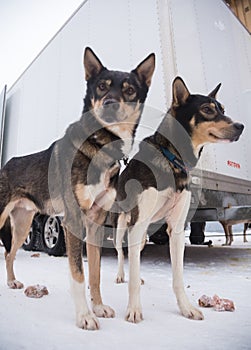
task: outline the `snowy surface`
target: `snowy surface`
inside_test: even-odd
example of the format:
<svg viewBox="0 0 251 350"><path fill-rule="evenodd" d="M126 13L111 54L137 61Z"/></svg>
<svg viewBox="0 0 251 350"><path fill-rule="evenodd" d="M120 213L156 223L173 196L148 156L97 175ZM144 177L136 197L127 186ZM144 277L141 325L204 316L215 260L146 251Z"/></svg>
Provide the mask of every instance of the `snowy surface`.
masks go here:
<svg viewBox="0 0 251 350"><path fill-rule="evenodd" d="M83 349L146 349L194 349L211 349L218 350L231 349L238 350L251 348L251 243L251 237L248 235L249 243L242 243L242 236L237 236L232 247L221 247L225 237L212 237L214 246L210 248L203 246L191 246L187 241L184 276L186 291L192 303L197 304L198 299L203 293L210 296L217 295L234 300L236 308L235 312L217 312L211 309L204 309L204 321L194 321L186 319L179 314L171 284L171 270L168 246L157 246L149 243L143 252L141 275L145 282L141 289L144 321L137 325L126 322L124 316L127 303L127 283L119 285L114 284L116 272L116 256L113 249L105 249L102 259L102 290L104 302L112 306L116 312L115 319L100 319L101 330L97 331L84 331L75 326L73 303L69 291L68 264L66 257L54 258L41 253L39 258L31 258L32 253L19 250L15 264L17 276L26 286L39 283L48 287L49 295L39 299L30 299L25 296L23 290L10 290L5 283L6 276L4 264L3 248L0 249L0 350L29 349L42 350ZM129 266L126 258L126 272ZM87 270L87 264L85 259L85 270Z"/></svg>

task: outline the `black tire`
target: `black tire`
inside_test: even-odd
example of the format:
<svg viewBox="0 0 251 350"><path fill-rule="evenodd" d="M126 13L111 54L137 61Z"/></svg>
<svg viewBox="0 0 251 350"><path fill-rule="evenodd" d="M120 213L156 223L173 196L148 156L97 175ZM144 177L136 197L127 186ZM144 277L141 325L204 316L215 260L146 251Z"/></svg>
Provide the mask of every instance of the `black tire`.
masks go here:
<svg viewBox="0 0 251 350"><path fill-rule="evenodd" d="M36 226L35 228L33 224L32 225L29 232L28 236L22 246L22 248L26 251L36 251L37 249L37 237Z"/></svg>
<svg viewBox="0 0 251 350"><path fill-rule="evenodd" d="M64 236L64 232L61 225L61 221L59 217L49 216L45 216L42 222L41 227L41 235L40 237L44 252L48 253L49 255L58 256L62 256L66 253L66 249Z"/></svg>
<svg viewBox="0 0 251 350"><path fill-rule="evenodd" d="M149 237L149 241L154 243L158 245L164 245L168 243L169 243L169 237L166 231L167 230L167 226L168 225L164 224L154 233L151 233L151 224L149 227L148 231Z"/></svg>

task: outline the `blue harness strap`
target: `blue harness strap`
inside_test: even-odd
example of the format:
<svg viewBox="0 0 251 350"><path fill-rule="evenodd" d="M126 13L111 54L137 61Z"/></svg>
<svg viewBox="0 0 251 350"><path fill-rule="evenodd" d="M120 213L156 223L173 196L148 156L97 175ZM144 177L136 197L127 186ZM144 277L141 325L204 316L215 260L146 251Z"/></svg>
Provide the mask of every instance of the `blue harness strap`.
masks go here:
<svg viewBox="0 0 251 350"><path fill-rule="evenodd" d="M165 148L162 146L160 146L161 150L163 154L174 166L175 167L180 170L187 175L190 169L189 170L189 166L187 166L182 162L172 153L166 148Z"/></svg>

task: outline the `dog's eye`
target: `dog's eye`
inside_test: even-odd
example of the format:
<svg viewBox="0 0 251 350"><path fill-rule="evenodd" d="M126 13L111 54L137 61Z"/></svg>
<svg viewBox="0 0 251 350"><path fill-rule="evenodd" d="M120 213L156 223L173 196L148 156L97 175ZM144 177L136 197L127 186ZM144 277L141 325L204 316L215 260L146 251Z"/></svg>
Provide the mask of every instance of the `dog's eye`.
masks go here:
<svg viewBox="0 0 251 350"><path fill-rule="evenodd" d="M213 109L207 106L206 106L202 108L202 112L206 114L210 114L208 115L214 114L214 113Z"/></svg>
<svg viewBox="0 0 251 350"><path fill-rule="evenodd" d="M100 91L105 91L107 88L106 84L104 82L100 82L102 83L99 83L98 87Z"/></svg>
<svg viewBox="0 0 251 350"><path fill-rule="evenodd" d="M129 95L133 95L135 93L135 89L132 87L130 87L126 90L126 94Z"/></svg>

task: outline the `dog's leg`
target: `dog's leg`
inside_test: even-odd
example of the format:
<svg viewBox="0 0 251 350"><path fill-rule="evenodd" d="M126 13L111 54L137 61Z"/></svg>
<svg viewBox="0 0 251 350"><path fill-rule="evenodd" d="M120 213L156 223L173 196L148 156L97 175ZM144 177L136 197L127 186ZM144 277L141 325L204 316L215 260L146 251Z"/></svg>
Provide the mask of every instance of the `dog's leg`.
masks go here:
<svg viewBox="0 0 251 350"><path fill-rule="evenodd" d="M115 282L118 283L123 283L125 282L124 263L123 243L123 238L127 229L126 213L121 213L119 216L116 231L116 237L114 237L114 244L117 251L118 257L118 269L117 276Z"/></svg>
<svg viewBox="0 0 251 350"><path fill-rule="evenodd" d="M222 225L224 230L225 235L225 239L226 239L224 244L221 244L224 246L229 245L229 225L226 224L228 223L221 222Z"/></svg>
<svg viewBox="0 0 251 350"><path fill-rule="evenodd" d="M248 242L246 235L246 230L247 232L248 226L250 224L246 223L244 224L243 237L243 242L246 243Z"/></svg>
<svg viewBox="0 0 251 350"><path fill-rule="evenodd" d="M233 240L233 236L232 225L228 225L229 238L228 243L229 247L231 245L234 239Z"/></svg>
<svg viewBox="0 0 251 350"><path fill-rule="evenodd" d="M35 211L29 211L23 208L14 208L10 214L10 218L12 229L12 238L11 247L10 251L6 253L6 259L7 279L7 283L10 288L15 289L19 289L23 288L23 284L16 279L13 266L17 250L21 247L28 235L32 222L33 218L35 214Z"/></svg>
<svg viewBox="0 0 251 350"><path fill-rule="evenodd" d="M89 274L89 282L92 305L93 311L97 317L111 318L115 316L114 310L108 305L104 305L102 299L100 289L100 251L102 246L102 242L104 226L103 225L107 215L107 211L100 208L97 205L87 212L86 225L86 235L87 233L86 242L87 251Z"/></svg>
<svg viewBox="0 0 251 350"><path fill-rule="evenodd" d="M143 319L141 302L140 301L140 287L141 283L140 272L140 256L142 244L146 230L150 222L143 222L141 223L135 224L128 234L128 246L129 268L129 283L128 287L129 289L129 300L125 319L130 322L134 323L138 323Z"/></svg>
<svg viewBox="0 0 251 350"><path fill-rule="evenodd" d="M183 190L177 203L171 214L168 219L168 232L170 239L170 250L171 260L173 275L173 286L174 292L176 296L177 302L182 314L186 317L192 319L199 320L203 319L203 315L198 309L191 305L185 292L183 278L183 265L185 241L185 235L184 230L185 222L189 208L190 204L191 193L187 191Z"/></svg>
<svg viewBox="0 0 251 350"><path fill-rule="evenodd" d="M89 265L89 283L91 296L92 304L93 311L97 317L111 318L115 317L115 313L113 309L108 305L104 305L102 299L100 291L100 247L92 244L87 243L88 267Z"/></svg>
<svg viewBox="0 0 251 350"><path fill-rule="evenodd" d="M147 240L147 233L146 230L143 236L143 238L141 244L140 251L144 251L143 250L146 244ZM145 283L144 279L142 278L140 278L141 285L144 285Z"/></svg>
<svg viewBox="0 0 251 350"><path fill-rule="evenodd" d="M74 301L75 305L76 315L76 322L77 326L83 329L91 330L95 330L99 329L99 323L97 319L93 313L89 309L87 304L85 288L85 284L84 271L82 259L83 240L73 234L67 229L66 225L64 225L64 229L66 238L67 253L68 257L71 275L71 288Z"/></svg>

